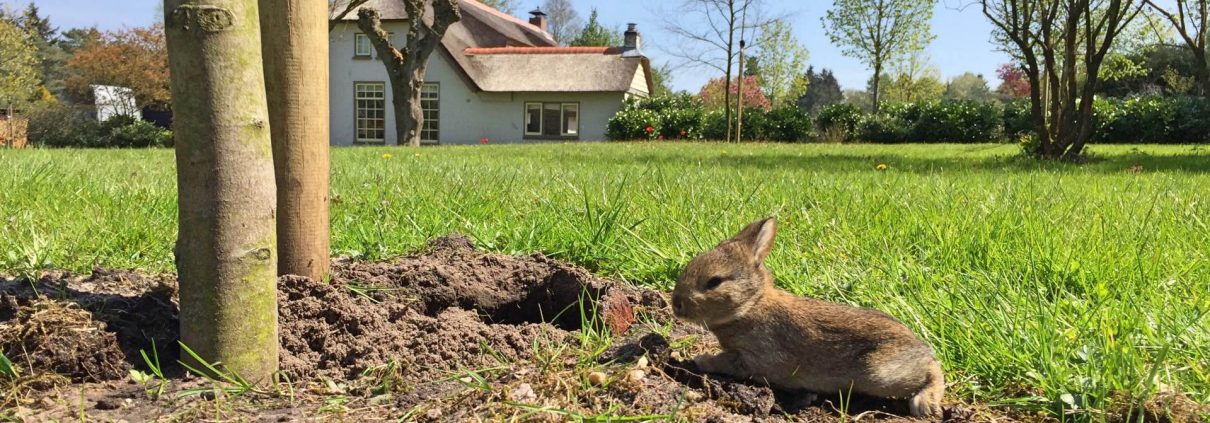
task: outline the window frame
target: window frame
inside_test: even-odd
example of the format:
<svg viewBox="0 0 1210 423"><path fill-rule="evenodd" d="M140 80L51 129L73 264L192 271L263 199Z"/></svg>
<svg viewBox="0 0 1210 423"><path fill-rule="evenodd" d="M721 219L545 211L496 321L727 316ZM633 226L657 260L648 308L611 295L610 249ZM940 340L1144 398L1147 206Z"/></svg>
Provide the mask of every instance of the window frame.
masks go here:
<svg viewBox="0 0 1210 423"><path fill-rule="evenodd" d="M369 40L368 35L363 32L356 32L354 35L354 58L363 59L369 59L373 57L374 49L372 42ZM358 51L359 41L361 40L365 40L365 44L368 48L367 52L363 54Z"/></svg>
<svg viewBox="0 0 1210 423"><path fill-rule="evenodd" d="M354 136L353 143L356 145L386 145L387 131L386 96L387 85L385 81L355 81L353 89L353 102ZM358 102L363 100L370 101L376 100L381 102L381 114L381 118L366 118L364 119L359 116L360 108ZM362 129L359 125L364 121L369 121L371 120L381 120L382 123L381 128L382 133L380 139L361 138ZM381 98L363 98L359 95L363 92L372 92L367 90L358 90L362 86L376 85L381 88ZM373 130L379 129L366 129L366 131Z"/></svg>
<svg viewBox="0 0 1210 423"><path fill-rule="evenodd" d="M578 101L523 101L522 131L524 140L579 140L582 129L582 103ZM546 120L545 113L548 106L557 106L559 120L558 134L546 134ZM570 108L574 108L576 113L576 131L572 133L567 132L566 123L566 111ZM536 106L539 111L538 118L538 132L529 132L530 108Z"/></svg>
<svg viewBox="0 0 1210 423"><path fill-rule="evenodd" d="M440 144L440 90L440 81L435 81L431 82L423 82L421 90L421 101L422 113L427 111L424 107L424 87L436 87L436 97L432 100L437 104L433 112L439 117L435 120L437 128L432 129L436 136L433 140L424 140L424 133L428 130L424 127L430 124L430 120L426 116L421 128L421 143L427 145L436 145Z"/></svg>

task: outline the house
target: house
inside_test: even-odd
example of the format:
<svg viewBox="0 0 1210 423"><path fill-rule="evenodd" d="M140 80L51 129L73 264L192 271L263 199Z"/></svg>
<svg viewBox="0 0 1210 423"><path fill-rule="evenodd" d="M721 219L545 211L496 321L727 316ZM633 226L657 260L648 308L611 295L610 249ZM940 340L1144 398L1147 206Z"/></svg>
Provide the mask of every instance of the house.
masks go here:
<svg viewBox="0 0 1210 423"><path fill-rule="evenodd" d="M632 23L625 35L625 45L614 47L559 47L546 31L546 15L536 9L528 23L473 0L461 0L461 21L450 26L439 47L430 57L421 96L425 119L420 136L424 144L469 144L484 141L499 142L604 140L606 123L630 96L647 96L652 90L650 63L641 53L639 33ZM333 145L367 144L397 145L389 79L367 37L358 29L355 10L338 21L333 21L330 33L330 89L331 141ZM396 46L407 33L408 19L399 0L371 0L364 6L378 9L384 29L390 33Z"/></svg>

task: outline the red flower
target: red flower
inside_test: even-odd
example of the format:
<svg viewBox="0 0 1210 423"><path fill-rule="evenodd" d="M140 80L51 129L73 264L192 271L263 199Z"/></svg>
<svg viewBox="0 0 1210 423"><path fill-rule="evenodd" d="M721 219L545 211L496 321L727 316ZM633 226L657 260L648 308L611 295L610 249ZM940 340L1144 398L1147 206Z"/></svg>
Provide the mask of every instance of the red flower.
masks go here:
<svg viewBox="0 0 1210 423"><path fill-rule="evenodd" d="M489 139L486 137L479 139L480 144L487 144L489 143Z"/></svg>
<svg viewBox="0 0 1210 423"><path fill-rule="evenodd" d="M655 130L654 129L652 126L649 126L645 128L646 132L651 133Z"/></svg>

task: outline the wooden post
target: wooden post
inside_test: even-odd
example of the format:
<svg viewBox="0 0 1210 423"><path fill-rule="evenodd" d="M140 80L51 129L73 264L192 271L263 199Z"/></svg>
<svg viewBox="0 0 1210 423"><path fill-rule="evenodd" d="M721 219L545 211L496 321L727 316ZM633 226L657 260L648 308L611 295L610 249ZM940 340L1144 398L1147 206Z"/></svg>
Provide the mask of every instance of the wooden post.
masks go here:
<svg viewBox="0 0 1210 423"><path fill-rule="evenodd" d="M269 120L265 95L257 0L165 0L165 28L173 100L178 193L179 233L175 251L180 290L180 340L207 362L220 362L219 371L235 373L252 383L269 382L278 367L275 213L276 199ZM184 353L182 359L199 371L207 371Z"/></svg>
<svg viewBox="0 0 1210 423"><path fill-rule="evenodd" d="M741 39L739 43L739 77L737 91L737 105L736 143L740 143L742 139L742 126L743 104L743 94L742 96L744 73L744 60L745 40Z"/></svg>
<svg viewBox="0 0 1210 423"><path fill-rule="evenodd" d="M294 274L322 281L326 279L329 269L329 121L328 14L327 3L314 0L260 0L260 17L263 45L264 70L271 130L278 205L277 236L279 251L277 271L279 275Z"/></svg>

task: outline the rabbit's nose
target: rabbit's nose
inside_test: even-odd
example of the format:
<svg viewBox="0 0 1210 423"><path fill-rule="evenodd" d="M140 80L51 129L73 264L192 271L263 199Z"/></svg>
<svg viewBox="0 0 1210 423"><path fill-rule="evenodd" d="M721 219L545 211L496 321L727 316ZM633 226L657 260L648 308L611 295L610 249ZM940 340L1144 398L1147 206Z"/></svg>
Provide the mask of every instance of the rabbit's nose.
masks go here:
<svg viewBox="0 0 1210 423"><path fill-rule="evenodd" d="M673 296L671 300L673 310L675 314L680 314L683 309L683 300L678 296Z"/></svg>

